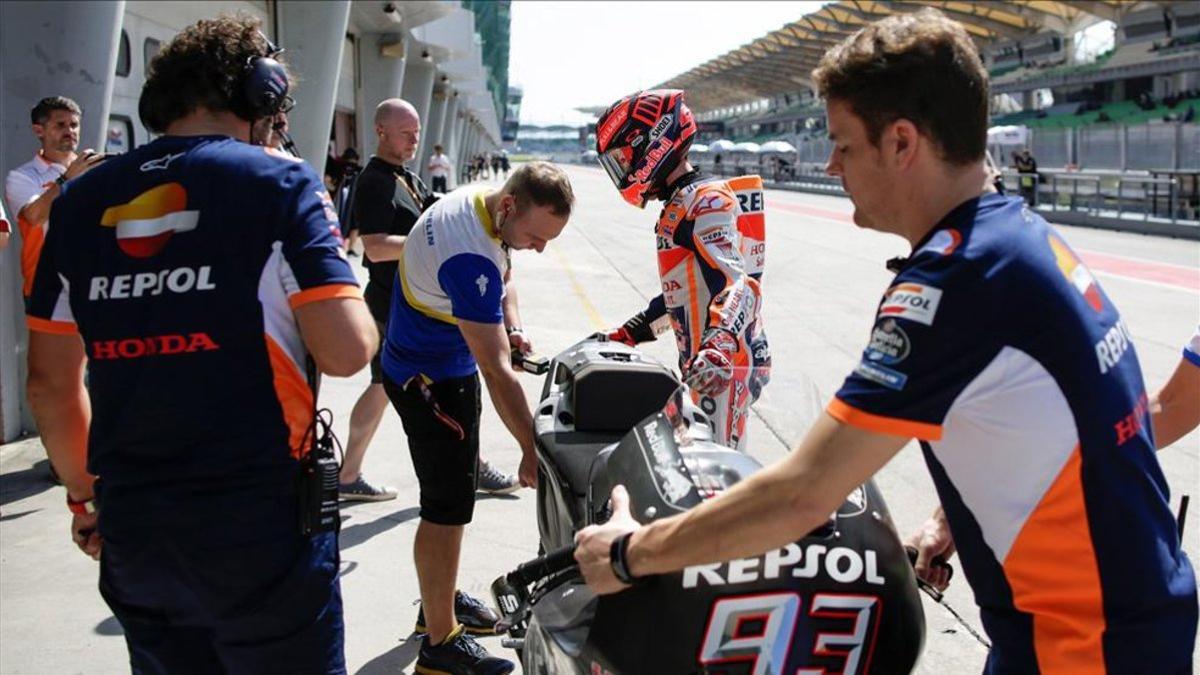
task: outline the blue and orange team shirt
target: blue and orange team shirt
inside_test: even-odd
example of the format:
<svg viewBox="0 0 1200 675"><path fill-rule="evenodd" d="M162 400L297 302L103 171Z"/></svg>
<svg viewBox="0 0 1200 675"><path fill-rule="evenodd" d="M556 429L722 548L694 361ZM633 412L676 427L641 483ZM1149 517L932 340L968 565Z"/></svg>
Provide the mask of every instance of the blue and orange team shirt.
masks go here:
<svg viewBox="0 0 1200 675"><path fill-rule="evenodd" d="M839 421L873 431L918 438L993 643L992 665L1027 672L1116 672L1158 672L1146 658L1175 663L1190 646L1196 619L1195 583L1168 504L1168 486L1157 461L1150 432L1147 399L1129 329L1086 266L1058 234L1017 200L989 193L954 209L918 247L882 298L866 350L827 410Z"/></svg>
<svg viewBox="0 0 1200 675"><path fill-rule="evenodd" d="M284 469L299 452L311 418L313 400L305 369L307 355L293 311L309 302L338 297L362 298L357 282L340 249L337 220L327 191L309 165L270 150L218 136L164 138L108 161L69 185L52 207L50 233L40 259L28 311L30 330L81 335L89 362L89 388L93 407L89 459L90 470L111 482L154 481L166 472L178 478L269 463Z"/></svg>

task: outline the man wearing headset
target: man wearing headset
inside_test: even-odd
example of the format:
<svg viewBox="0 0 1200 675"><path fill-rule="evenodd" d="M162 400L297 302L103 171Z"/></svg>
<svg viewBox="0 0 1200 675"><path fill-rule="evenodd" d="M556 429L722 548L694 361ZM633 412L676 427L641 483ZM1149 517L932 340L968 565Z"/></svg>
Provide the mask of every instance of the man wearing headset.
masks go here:
<svg viewBox="0 0 1200 675"><path fill-rule="evenodd" d="M29 395L45 446L67 489L74 543L100 562L100 591L124 630L134 673L345 673L336 533L303 533L300 478L313 444L307 436L314 412L309 356L318 371L345 377L365 367L376 347L376 330L338 242L336 216L320 179L308 165L270 147L273 123L290 107L288 72L254 20L227 17L197 22L180 33L152 60L139 104L140 118L160 139L104 163L66 186L55 202L30 301ZM85 362L90 386L82 387Z"/></svg>

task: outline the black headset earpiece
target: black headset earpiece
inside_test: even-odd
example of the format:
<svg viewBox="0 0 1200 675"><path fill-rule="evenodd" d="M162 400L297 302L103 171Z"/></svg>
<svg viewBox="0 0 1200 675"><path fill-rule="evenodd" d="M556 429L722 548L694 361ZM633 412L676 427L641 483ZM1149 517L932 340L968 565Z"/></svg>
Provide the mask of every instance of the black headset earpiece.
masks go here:
<svg viewBox="0 0 1200 675"><path fill-rule="evenodd" d="M262 56L252 56L247 61L242 80L242 92L248 113L255 119L272 116L279 112L287 96L289 89L287 71L274 57L284 52L259 32L267 44L267 53Z"/></svg>

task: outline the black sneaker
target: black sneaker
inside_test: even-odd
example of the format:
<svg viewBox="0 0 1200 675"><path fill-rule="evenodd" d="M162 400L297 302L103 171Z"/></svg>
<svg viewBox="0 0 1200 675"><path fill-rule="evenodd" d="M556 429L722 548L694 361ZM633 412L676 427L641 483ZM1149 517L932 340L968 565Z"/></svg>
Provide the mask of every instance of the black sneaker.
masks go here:
<svg viewBox="0 0 1200 675"><path fill-rule="evenodd" d="M499 615L491 608L479 600L461 591L456 591L454 607L456 619L467 633L474 635L496 635L495 625L500 619ZM419 611L414 630L415 633L426 633L427 629L422 606Z"/></svg>
<svg viewBox="0 0 1200 675"><path fill-rule="evenodd" d="M419 654L414 668L415 672L430 675L506 675L514 670L515 664L505 659L492 656L467 633L461 624L439 645L429 645L428 636L422 638Z"/></svg>

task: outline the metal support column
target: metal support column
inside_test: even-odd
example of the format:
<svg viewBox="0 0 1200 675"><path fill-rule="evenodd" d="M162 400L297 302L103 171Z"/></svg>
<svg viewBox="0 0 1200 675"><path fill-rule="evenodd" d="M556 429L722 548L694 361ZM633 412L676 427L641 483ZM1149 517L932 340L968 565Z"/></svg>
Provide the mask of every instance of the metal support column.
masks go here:
<svg viewBox="0 0 1200 675"><path fill-rule="evenodd" d="M458 115L459 103L461 98L458 92L451 92L447 106L440 143L444 146L446 154L453 167L457 167L457 159L458 139L457 135L459 124ZM451 188L457 186L457 171L452 169L448 184Z"/></svg>
<svg viewBox="0 0 1200 675"><path fill-rule="evenodd" d="M287 49L286 60L296 75L298 82L294 96L299 103L289 116L289 125L300 154L320 175L324 169L333 118L344 43L350 12L350 1L341 0L330 2L278 2L280 44Z"/></svg>
<svg viewBox="0 0 1200 675"><path fill-rule="evenodd" d="M402 98L410 103L417 111L422 127L422 139L424 138L432 94L436 68L431 60L423 56L419 46L415 45L409 53L403 83ZM409 168L419 168L424 162L426 158L422 156L421 152L423 141L418 146L417 155Z"/></svg>
<svg viewBox="0 0 1200 675"><path fill-rule="evenodd" d="M361 38L362 84L359 103L360 119L358 124L359 148L360 155L364 160L375 149L377 142L374 126L374 112L379 103L386 99L400 97L405 73L406 50L411 41L395 34L367 34Z"/></svg>
<svg viewBox="0 0 1200 675"><path fill-rule="evenodd" d="M76 101L83 110L80 149L104 150L125 2L66 2L0 2L0 61L3 65L4 96L0 97L0 176L30 159L39 147L30 127L30 111L40 99L60 94ZM17 234L0 256L0 439L8 442L24 431L32 431L34 424L26 402L26 334L19 260L21 244ZM16 214L8 210L9 219L15 224Z"/></svg>
<svg viewBox="0 0 1200 675"><path fill-rule="evenodd" d="M429 113L428 121L423 130L423 139L424 154L420 157L419 174L427 184L430 180L428 168L428 163L434 152L434 146L441 143L441 134L447 106L447 93L443 91L434 94Z"/></svg>

